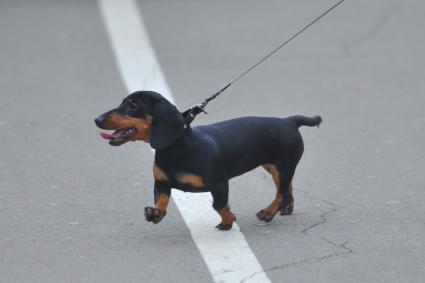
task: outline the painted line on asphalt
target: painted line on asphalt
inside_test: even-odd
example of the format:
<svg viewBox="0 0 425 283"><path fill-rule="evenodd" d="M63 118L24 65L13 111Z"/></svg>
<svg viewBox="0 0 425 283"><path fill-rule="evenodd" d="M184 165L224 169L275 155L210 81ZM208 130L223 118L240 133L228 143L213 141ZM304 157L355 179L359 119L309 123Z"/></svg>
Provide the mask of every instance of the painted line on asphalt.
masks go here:
<svg viewBox="0 0 425 283"><path fill-rule="evenodd" d="M239 228L235 223L231 231L224 232L216 230L214 227L221 219L212 207L212 198L209 193L201 194L194 194L186 193L173 189L172 196L204 260L210 271L215 282L271 282L264 272L262 267L251 250ZM144 26L137 4L132 0L98 0L99 6L121 75L129 93L138 90L151 90L159 92L171 102L176 103L167 84Z"/></svg>

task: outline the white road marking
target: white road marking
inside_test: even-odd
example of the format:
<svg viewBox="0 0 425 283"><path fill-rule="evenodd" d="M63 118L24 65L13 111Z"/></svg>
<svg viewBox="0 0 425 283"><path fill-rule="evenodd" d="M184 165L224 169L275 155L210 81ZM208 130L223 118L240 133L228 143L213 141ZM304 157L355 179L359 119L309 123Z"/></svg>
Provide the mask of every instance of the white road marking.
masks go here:
<svg viewBox="0 0 425 283"><path fill-rule="evenodd" d="M270 282L262 267L252 252L238 226L234 225L232 230L225 232L216 230L214 226L220 222L220 218L212 207L212 199L210 194L190 194L173 189L172 196L204 260L210 271L215 282ZM144 26L137 6L134 0L99 0L99 5L121 75L129 93L138 90L151 90L159 92L171 102L175 102L164 77Z"/></svg>

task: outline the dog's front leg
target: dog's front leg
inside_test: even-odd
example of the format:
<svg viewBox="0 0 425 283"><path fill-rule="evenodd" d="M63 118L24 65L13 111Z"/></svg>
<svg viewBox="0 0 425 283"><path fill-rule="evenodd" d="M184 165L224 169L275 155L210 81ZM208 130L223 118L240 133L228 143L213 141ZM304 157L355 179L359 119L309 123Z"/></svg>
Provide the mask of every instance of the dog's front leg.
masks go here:
<svg viewBox="0 0 425 283"><path fill-rule="evenodd" d="M217 229L222 230L231 230L233 223L236 219L236 216L232 213L228 204L228 183L227 181L213 187L211 190L211 193L213 197L213 208L218 212L222 219L221 223L216 226Z"/></svg>
<svg viewBox="0 0 425 283"><path fill-rule="evenodd" d="M145 217L148 222L152 222L155 224L159 223L163 219L166 214L166 210L168 205L171 192L171 187L165 184L155 180L154 191L154 195L155 207L145 207Z"/></svg>

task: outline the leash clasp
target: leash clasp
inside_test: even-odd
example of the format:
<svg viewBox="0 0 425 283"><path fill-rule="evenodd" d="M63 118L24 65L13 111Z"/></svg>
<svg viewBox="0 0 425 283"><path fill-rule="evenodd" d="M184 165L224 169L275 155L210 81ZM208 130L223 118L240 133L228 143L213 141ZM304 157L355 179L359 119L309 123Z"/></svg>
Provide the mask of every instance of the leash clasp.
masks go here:
<svg viewBox="0 0 425 283"><path fill-rule="evenodd" d="M201 113L207 114L209 113L205 110L204 109L205 106L202 104L197 104L193 106L188 110L186 111L187 115L185 115L185 124L186 126L190 125L197 115Z"/></svg>
<svg viewBox="0 0 425 283"><path fill-rule="evenodd" d="M201 113L202 112L206 114L208 114L206 110L204 108L203 104L197 104L191 107L191 113L195 115L195 116Z"/></svg>

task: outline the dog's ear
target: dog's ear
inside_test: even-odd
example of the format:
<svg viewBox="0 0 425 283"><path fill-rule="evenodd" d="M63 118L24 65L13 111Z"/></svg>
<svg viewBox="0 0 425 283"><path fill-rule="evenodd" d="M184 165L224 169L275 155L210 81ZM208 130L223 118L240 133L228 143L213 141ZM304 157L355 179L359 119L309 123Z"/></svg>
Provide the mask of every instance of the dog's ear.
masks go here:
<svg viewBox="0 0 425 283"><path fill-rule="evenodd" d="M153 112L153 118L150 136L150 144L152 148L157 149L161 149L166 147L172 144L182 133L184 129L184 122L183 117L176 107L165 99L161 97L161 98L155 101Z"/></svg>

